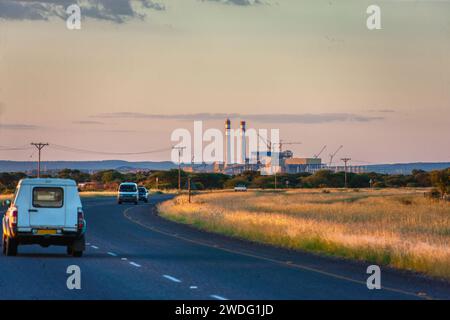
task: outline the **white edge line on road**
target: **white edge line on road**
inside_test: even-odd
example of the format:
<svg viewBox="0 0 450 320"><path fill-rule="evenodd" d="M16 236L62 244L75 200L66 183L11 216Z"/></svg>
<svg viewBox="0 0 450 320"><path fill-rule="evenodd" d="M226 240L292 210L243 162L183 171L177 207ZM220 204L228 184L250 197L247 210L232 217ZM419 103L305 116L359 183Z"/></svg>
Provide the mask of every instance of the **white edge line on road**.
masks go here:
<svg viewBox="0 0 450 320"><path fill-rule="evenodd" d="M108 255L115 257L117 257L117 254L116 254L112 252L107 252Z"/></svg>
<svg viewBox="0 0 450 320"><path fill-rule="evenodd" d="M134 262L129 262L129 264L134 266L136 267L140 267L142 266Z"/></svg>
<svg viewBox="0 0 450 320"><path fill-rule="evenodd" d="M163 275L163 277L171 281L179 283L182 281L178 279L169 275Z"/></svg>
<svg viewBox="0 0 450 320"><path fill-rule="evenodd" d="M210 295L210 297L218 300L228 300L228 299L218 295Z"/></svg>
<svg viewBox="0 0 450 320"><path fill-rule="evenodd" d="M94 245L91 245L91 248L95 249L99 249L100 248Z"/></svg>

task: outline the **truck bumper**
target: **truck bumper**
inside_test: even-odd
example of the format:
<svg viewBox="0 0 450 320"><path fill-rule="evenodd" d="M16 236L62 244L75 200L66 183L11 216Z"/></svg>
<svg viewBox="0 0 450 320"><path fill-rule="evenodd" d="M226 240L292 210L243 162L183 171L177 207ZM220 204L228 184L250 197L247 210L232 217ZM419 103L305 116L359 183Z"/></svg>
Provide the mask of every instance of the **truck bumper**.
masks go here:
<svg viewBox="0 0 450 320"><path fill-rule="evenodd" d="M81 239L84 235L79 233L73 232L69 233L65 233L56 235L37 235L30 233L18 233L14 238L18 244L22 245L33 244L38 244L44 246L55 245L60 246L64 246L71 245L77 240Z"/></svg>

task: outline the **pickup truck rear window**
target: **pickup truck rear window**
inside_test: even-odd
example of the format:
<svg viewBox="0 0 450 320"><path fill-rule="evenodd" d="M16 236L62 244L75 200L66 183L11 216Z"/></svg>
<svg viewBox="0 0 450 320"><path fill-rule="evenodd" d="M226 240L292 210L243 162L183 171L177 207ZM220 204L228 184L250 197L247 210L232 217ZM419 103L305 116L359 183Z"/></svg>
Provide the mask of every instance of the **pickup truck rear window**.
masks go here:
<svg viewBox="0 0 450 320"><path fill-rule="evenodd" d="M134 185L129 184L127 185L120 185L119 191L122 192L136 192L137 190L136 191L136 186Z"/></svg>
<svg viewBox="0 0 450 320"><path fill-rule="evenodd" d="M33 190L33 207L42 208L61 208L63 205L63 198L64 193L62 188L54 187L34 187Z"/></svg>

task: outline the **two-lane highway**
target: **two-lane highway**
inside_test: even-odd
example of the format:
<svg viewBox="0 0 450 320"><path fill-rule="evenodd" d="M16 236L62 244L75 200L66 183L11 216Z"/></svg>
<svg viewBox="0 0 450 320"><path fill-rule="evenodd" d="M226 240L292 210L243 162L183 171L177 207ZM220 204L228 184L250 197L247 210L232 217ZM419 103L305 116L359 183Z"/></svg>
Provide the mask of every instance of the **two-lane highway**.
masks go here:
<svg viewBox="0 0 450 320"><path fill-rule="evenodd" d="M0 299L397 299L450 298L450 284L388 269L382 269L382 290L369 290L366 285L368 264L350 262L270 247L210 234L165 220L156 215L154 208L156 203L170 197L163 195L153 196L149 204L131 205L117 205L114 198L87 198L82 200L88 225L87 238L87 250L82 258L68 257L64 247L20 246L18 257L0 257ZM78 265L81 270L81 290L69 290L66 285L67 275L66 270L69 265Z"/></svg>

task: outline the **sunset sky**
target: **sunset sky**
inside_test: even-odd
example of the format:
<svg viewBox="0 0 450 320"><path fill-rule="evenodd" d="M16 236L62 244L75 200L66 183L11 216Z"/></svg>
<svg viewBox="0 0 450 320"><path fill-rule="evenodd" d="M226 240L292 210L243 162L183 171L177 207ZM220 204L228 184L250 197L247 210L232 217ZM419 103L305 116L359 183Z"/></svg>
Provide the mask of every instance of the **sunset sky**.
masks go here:
<svg viewBox="0 0 450 320"><path fill-rule="evenodd" d="M206 127L223 128L224 119L230 114L233 127L238 128L238 120L247 120L248 126L255 128L279 128L282 140L302 141L302 145L291 146L296 156L312 156L326 144L325 158L340 145L345 145L339 156L348 156L361 164L374 163L430 161L450 161L450 1L238 0L146 0L126 1L102 0L24 1L0 0L0 160L32 160L37 158L33 150L1 150L7 147L23 147L35 140L75 148L108 152L137 152L171 147L170 134L176 128L193 129L193 120L204 120ZM114 155L69 152L49 147L44 154L44 160L81 160L120 159L136 161L170 159L170 151L138 155ZM73 2L81 4L82 30L67 30L64 9ZM380 4L382 29L369 31L366 26L367 8L372 3Z"/></svg>

